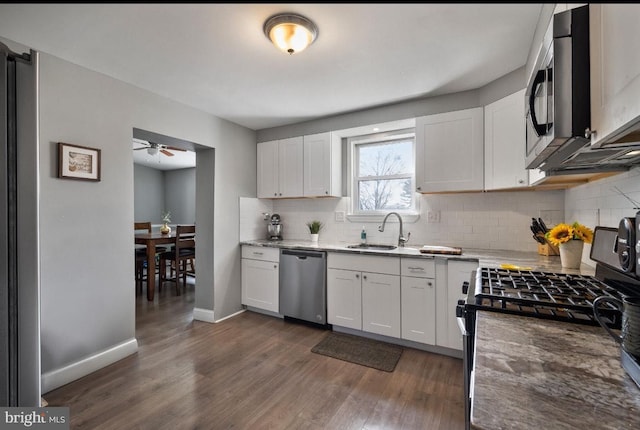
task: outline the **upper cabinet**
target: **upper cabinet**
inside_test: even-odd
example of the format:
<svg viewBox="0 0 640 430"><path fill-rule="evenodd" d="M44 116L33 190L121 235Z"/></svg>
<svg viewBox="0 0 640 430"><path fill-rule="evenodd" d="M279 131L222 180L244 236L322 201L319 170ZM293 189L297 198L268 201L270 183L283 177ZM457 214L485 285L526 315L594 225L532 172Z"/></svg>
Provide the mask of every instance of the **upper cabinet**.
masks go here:
<svg viewBox="0 0 640 430"><path fill-rule="evenodd" d="M303 197L334 196L341 196L342 188L341 176L342 172L342 160L341 139L330 132L304 136L303 140L304 144L304 190Z"/></svg>
<svg viewBox="0 0 640 430"><path fill-rule="evenodd" d="M303 193L303 137L295 137L274 141L264 142L257 144L257 193L259 198L301 197Z"/></svg>
<svg viewBox="0 0 640 430"><path fill-rule="evenodd" d="M525 118L525 89L524 89L488 105L484 107L485 185L485 190L494 190L527 187L529 183L528 172L525 166L525 151L526 141Z"/></svg>
<svg viewBox="0 0 640 430"><path fill-rule="evenodd" d="M482 191L484 184L484 164L483 107L475 108L432 115L416 118L416 183L417 191L422 193L464 191Z"/></svg>
<svg viewBox="0 0 640 430"><path fill-rule="evenodd" d="M640 58L637 54L640 38L640 7L635 4L608 4L590 4L590 48L591 100L591 128L596 133L591 135L592 147L603 147L605 141L617 140L618 136L626 134L628 129L638 125L640 118Z"/></svg>
<svg viewBox="0 0 640 430"><path fill-rule="evenodd" d="M342 171L341 162L342 155L340 139L334 137L331 132L258 143L257 148L257 194L259 198L283 198L304 197L341 196L341 175Z"/></svg>

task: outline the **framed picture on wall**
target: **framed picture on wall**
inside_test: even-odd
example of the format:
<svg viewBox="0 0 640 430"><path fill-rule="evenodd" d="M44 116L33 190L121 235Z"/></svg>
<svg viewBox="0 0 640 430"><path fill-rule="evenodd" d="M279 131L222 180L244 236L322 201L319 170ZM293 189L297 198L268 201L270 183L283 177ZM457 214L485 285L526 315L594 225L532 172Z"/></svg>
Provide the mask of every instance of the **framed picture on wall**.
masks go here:
<svg viewBox="0 0 640 430"><path fill-rule="evenodd" d="M58 177L62 178L95 181L100 181L101 150L82 146L59 142L58 145Z"/></svg>

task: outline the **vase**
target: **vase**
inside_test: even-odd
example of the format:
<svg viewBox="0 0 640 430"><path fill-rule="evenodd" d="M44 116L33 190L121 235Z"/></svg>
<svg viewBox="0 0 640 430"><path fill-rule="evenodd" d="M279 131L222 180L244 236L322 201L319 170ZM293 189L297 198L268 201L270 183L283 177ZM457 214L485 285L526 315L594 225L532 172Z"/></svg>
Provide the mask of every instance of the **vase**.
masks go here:
<svg viewBox="0 0 640 430"><path fill-rule="evenodd" d="M310 234L311 238L311 242L314 243L318 243L318 240L319 234Z"/></svg>
<svg viewBox="0 0 640 430"><path fill-rule="evenodd" d="M161 227L160 228L160 232L163 234L170 234L171 232L171 228L167 223L163 223Z"/></svg>
<svg viewBox="0 0 640 430"><path fill-rule="evenodd" d="M583 249L584 244L582 240L569 240L568 242L562 243L559 246L560 255L561 263L562 267L568 269L579 269L581 264L582 255Z"/></svg>

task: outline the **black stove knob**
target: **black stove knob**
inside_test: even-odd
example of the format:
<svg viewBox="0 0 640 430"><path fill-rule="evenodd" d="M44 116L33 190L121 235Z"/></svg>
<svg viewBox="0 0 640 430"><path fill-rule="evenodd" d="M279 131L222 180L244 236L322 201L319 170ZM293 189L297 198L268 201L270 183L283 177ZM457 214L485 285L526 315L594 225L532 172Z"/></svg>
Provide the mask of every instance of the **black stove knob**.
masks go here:
<svg viewBox="0 0 640 430"><path fill-rule="evenodd" d="M468 294L469 284L470 283L465 281L462 285L462 293L464 294Z"/></svg>

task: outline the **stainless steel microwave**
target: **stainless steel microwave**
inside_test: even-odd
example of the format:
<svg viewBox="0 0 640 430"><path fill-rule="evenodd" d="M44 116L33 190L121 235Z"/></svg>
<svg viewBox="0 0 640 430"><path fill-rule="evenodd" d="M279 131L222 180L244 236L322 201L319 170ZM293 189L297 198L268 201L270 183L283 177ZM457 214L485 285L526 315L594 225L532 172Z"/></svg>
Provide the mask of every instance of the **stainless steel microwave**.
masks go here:
<svg viewBox="0 0 640 430"><path fill-rule="evenodd" d="M526 168L552 169L566 158L568 148L571 153L584 147L589 141L583 136L590 124L589 10L587 5L554 15L545 35L543 45L534 64L534 69L528 83L525 96L527 123L526 134ZM555 161L553 156L558 151Z"/></svg>

